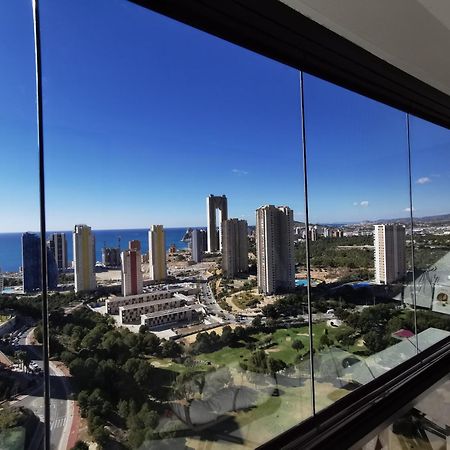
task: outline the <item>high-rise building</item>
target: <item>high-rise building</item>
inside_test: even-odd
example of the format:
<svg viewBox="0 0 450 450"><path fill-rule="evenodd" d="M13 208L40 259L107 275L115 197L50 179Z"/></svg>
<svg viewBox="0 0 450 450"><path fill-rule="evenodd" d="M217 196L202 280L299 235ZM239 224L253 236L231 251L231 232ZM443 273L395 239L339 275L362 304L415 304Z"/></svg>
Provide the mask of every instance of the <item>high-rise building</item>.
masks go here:
<svg viewBox="0 0 450 450"><path fill-rule="evenodd" d="M108 267L119 267L121 264L121 257L120 248L110 248L104 247L102 250L102 262L103 266Z"/></svg>
<svg viewBox="0 0 450 450"><path fill-rule="evenodd" d="M223 233L222 267L226 277L231 278L241 273L244 273L248 271L248 226L247 221L236 219L229 219L222 222Z"/></svg>
<svg viewBox="0 0 450 450"><path fill-rule="evenodd" d="M294 289L295 279L294 246L293 229L293 211L289 207L283 206L276 207L272 205L265 205L256 210L256 238L258 290L262 293L269 295L284 290Z"/></svg>
<svg viewBox="0 0 450 450"><path fill-rule="evenodd" d="M406 251L405 226L396 224L390 224L388 225L375 225L374 233L375 261L375 282L381 284L388 284L401 279L406 275Z"/></svg>
<svg viewBox="0 0 450 450"><path fill-rule="evenodd" d="M31 233L24 233L22 236L22 266L23 288L23 292L30 292L42 289L41 276L41 241L38 235ZM47 246L47 286L49 290L53 290L57 288L58 272L54 256Z"/></svg>
<svg viewBox="0 0 450 450"><path fill-rule="evenodd" d="M58 270L62 271L67 269L68 265L67 250L67 242L66 238L65 233L53 233L48 241L48 245L54 256Z"/></svg>
<svg viewBox="0 0 450 450"><path fill-rule="evenodd" d="M1 267L0 269L0 293L4 292L3 291L4 285L3 275L1 271Z"/></svg>
<svg viewBox="0 0 450 450"><path fill-rule="evenodd" d="M211 194L206 198L207 212L207 234L208 252L214 252L222 249L222 222L228 218L227 199L225 195L219 196L215 196ZM220 214L219 225L219 231L217 231L216 210L219 210Z"/></svg>
<svg viewBox="0 0 450 450"><path fill-rule="evenodd" d="M74 229L73 236L74 269L75 279L75 291L78 292L92 290L96 288L95 271L95 243L93 234L91 228L86 225L76 225Z"/></svg>
<svg viewBox="0 0 450 450"><path fill-rule="evenodd" d="M141 251L141 244L140 240L133 240L129 241L129 249L132 250L136 250Z"/></svg>
<svg viewBox="0 0 450 450"><path fill-rule="evenodd" d="M160 281L167 278L166 254L165 243L165 235L163 225L153 225L149 231L149 259L150 279L154 281Z"/></svg>
<svg viewBox="0 0 450 450"><path fill-rule="evenodd" d="M205 245L207 242L207 234L205 230L193 229L191 235L191 247L192 261L198 263L202 261L203 259L205 249Z"/></svg>
<svg viewBox="0 0 450 450"><path fill-rule="evenodd" d="M142 294L143 289L143 276L141 268L141 251L134 248L129 248L121 253L122 272L122 295L125 296ZM131 247L131 241L129 246Z"/></svg>

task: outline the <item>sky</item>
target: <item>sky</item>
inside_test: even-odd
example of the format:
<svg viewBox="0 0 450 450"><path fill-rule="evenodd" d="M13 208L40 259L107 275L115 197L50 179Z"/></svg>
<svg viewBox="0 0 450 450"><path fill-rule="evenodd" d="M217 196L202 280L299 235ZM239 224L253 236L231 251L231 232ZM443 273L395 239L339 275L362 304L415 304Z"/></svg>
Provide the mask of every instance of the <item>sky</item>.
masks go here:
<svg viewBox="0 0 450 450"><path fill-rule="evenodd" d="M69 230L77 223L86 223L97 229L142 228L159 223L169 227L206 225L206 195L228 195L229 216L243 218L254 225L256 208L264 204L289 205L294 211L296 220L304 219L298 71L122 0L41 0L47 229ZM305 94L310 220L315 223L337 223L403 217L408 214L408 167L405 122L405 114L306 74ZM0 232L38 230L38 192L32 19L30 0L7 0L0 2L0 190L2 197ZM450 131L412 117L411 122L414 215L420 216L450 213L447 197L450 190Z"/></svg>

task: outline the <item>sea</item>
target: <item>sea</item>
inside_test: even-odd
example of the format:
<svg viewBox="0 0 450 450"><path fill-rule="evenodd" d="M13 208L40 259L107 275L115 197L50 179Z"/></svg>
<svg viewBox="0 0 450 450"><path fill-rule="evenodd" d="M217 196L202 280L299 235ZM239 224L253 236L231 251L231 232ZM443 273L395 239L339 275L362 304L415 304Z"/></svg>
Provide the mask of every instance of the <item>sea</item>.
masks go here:
<svg viewBox="0 0 450 450"><path fill-rule="evenodd" d="M141 241L142 251L147 253L148 249L148 229L122 229L118 230L93 230L96 246L96 261L102 261L102 247L120 247L122 250L128 248L128 241L137 239ZM17 272L22 264L21 237L23 233L0 233L0 271L5 272ZM168 250L171 244L175 244L178 250L187 248L187 242L183 242L182 239L188 227L182 228L165 228L166 249ZM67 242L67 248L69 265L73 258L73 248L72 231L57 231L65 233ZM51 231L47 233L48 237L56 231Z"/></svg>

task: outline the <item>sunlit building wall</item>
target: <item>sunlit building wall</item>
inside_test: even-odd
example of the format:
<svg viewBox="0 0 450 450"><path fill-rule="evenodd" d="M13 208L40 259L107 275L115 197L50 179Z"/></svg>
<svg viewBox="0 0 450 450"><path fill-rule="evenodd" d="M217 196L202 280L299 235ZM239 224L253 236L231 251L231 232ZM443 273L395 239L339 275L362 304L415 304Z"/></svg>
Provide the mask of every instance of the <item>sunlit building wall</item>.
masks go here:
<svg viewBox="0 0 450 450"><path fill-rule="evenodd" d="M405 227L402 225L397 225L375 225L374 234L375 260L375 281L379 284L388 284L401 279L406 275L406 252Z"/></svg>
<svg viewBox="0 0 450 450"><path fill-rule="evenodd" d="M153 225L149 231L149 263L150 279L154 281L161 281L167 278L166 250L165 249L165 234L163 225Z"/></svg>
<svg viewBox="0 0 450 450"><path fill-rule="evenodd" d="M90 227L86 225L76 225L74 229L73 236L74 267L75 289L76 292L95 290L96 286L94 263L95 261L95 243L92 231Z"/></svg>
<svg viewBox="0 0 450 450"><path fill-rule="evenodd" d="M248 226L247 221L236 219L229 219L222 222L223 236L222 265L225 276L229 278L248 271Z"/></svg>
<svg viewBox="0 0 450 450"><path fill-rule="evenodd" d="M269 295L284 290L294 289L295 279L293 210L285 206L276 207L272 205L266 205L256 210L256 240L257 262L257 274L258 288L259 292Z"/></svg>
<svg viewBox="0 0 450 450"><path fill-rule="evenodd" d="M129 249L121 252L122 281L122 296L136 295L142 293L143 289L143 276L141 268L141 251L133 249Z"/></svg>

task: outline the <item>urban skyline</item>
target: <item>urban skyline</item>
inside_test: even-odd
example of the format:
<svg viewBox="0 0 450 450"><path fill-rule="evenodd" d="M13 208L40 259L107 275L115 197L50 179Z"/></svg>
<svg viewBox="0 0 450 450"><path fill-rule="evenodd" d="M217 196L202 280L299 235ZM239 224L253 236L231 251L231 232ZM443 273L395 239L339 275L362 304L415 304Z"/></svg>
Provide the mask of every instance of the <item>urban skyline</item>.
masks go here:
<svg viewBox="0 0 450 450"><path fill-rule="evenodd" d="M44 62L44 89L48 102L44 109L46 142L47 220L48 230L70 230L73 223L88 222L96 229L140 228L146 223L164 223L166 227L198 226L204 223L204 210L194 199L207 196L209 192L225 192L234 199L234 215L253 225L253 204L289 204L296 212L295 219L302 220L302 169L300 147L298 73L292 69L157 15L141 15L131 4L105 10L100 4L81 4L70 20L63 6L42 7L42 20L61 24L58 28L45 27L43 37L48 44ZM305 95L309 158L310 216L312 223L337 223L400 217L409 206L404 114L310 76L305 77ZM2 62L9 70L0 74L0 151L6 170L0 181L0 191L9 193L9 210L0 224L0 232L38 231L37 161L35 131L33 44L27 3L7 2L0 6L0 35ZM446 213L440 201L442 193L450 190L450 172L448 168L449 137L445 129L411 118L414 213L420 216ZM134 174L120 190L105 190L103 173L124 173L128 171ZM190 171L189 182L182 175L188 166ZM162 40L165 46L164 55L156 43ZM96 59L98 54L105 54L100 65ZM80 39L78 31L82 25L85 32ZM68 54L76 64L66 64ZM84 176L81 184L78 175L82 169ZM10 47L10 36L18 37ZM381 170L384 183L378 183Z"/></svg>

